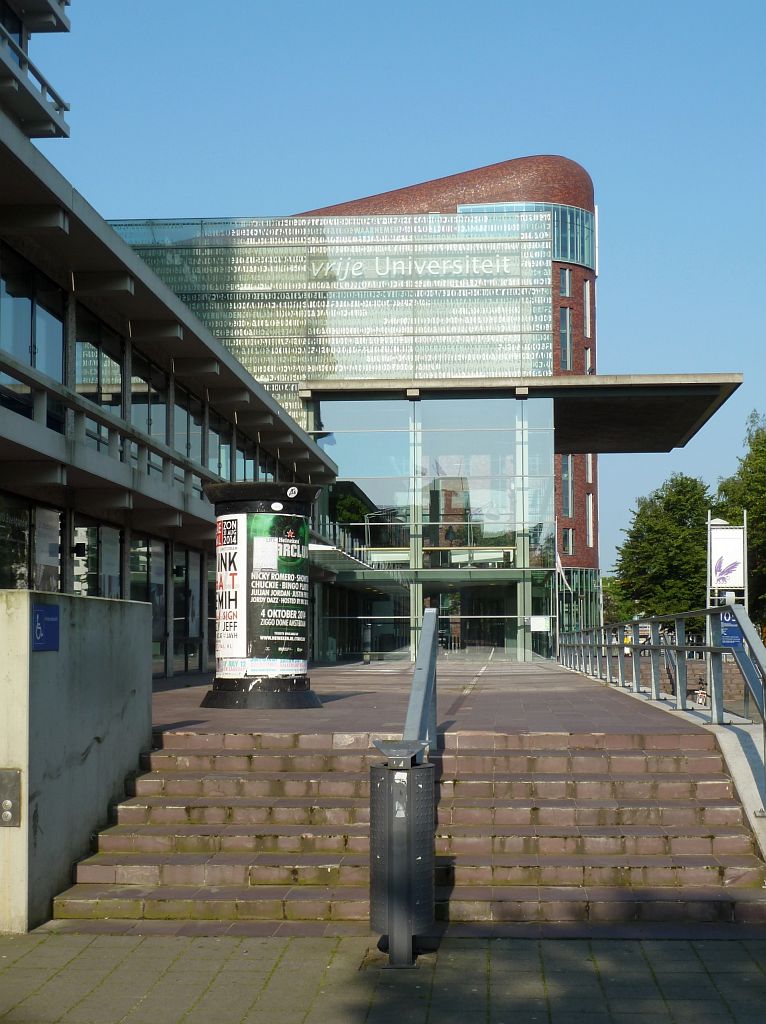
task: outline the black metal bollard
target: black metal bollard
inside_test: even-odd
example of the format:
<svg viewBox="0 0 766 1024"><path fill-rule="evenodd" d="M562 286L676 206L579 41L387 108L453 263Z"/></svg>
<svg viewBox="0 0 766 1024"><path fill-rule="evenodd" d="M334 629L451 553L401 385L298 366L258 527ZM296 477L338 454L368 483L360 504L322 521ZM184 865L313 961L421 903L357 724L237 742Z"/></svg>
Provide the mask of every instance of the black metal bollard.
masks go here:
<svg viewBox="0 0 766 1024"><path fill-rule="evenodd" d="M372 929L388 936L389 968L410 968L415 967L413 941L415 936L426 933L434 923L434 764L416 763L424 748L422 744L382 743L376 745L388 759L385 764L371 766L370 847L370 900Z"/></svg>

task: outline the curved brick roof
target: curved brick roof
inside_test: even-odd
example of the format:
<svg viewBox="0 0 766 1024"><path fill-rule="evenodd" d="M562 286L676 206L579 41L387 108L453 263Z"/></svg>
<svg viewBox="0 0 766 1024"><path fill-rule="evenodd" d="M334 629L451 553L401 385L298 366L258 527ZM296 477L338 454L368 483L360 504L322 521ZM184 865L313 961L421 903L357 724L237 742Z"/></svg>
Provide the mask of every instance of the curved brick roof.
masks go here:
<svg viewBox="0 0 766 1024"><path fill-rule="evenodd" d="M515 159L360 199L306 212L301 215L380 215L437 212L454 213L459 204L495 202L531 201L556 203L594 210L593 184L587 172L576 162L560 156L542 155Z"/></svg>

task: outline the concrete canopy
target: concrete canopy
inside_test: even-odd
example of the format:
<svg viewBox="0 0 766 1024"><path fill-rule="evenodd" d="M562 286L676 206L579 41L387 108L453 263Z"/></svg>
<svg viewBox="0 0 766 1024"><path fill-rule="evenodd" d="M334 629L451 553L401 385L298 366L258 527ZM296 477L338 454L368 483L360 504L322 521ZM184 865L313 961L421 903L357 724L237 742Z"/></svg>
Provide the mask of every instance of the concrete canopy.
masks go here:
<svg viewBox="0 0 766 1024"><path fill-rule="evenodd" d="M453 397L504 392L519 399L549 397L554 401L555 449L558 453L618 453L663 452L685 446L742 383L742 373L724 374L642 375L571 375L552 377L487 378L480 380L461 378L430 380L307 382L301 386L301 397L339 397L397 393L404 397Z"/></svg>

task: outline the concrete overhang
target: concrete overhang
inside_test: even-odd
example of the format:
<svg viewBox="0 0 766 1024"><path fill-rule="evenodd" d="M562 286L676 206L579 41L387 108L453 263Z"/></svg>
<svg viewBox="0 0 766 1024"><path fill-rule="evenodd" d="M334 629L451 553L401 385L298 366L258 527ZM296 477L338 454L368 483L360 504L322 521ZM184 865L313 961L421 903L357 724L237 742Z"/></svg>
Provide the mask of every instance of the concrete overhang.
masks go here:
<svg viewBox="0 0 766 1024"><path fill-rule="evenodd" d="M212 409L231 417L230 396L247 394L247 415L239 426L243 434L275 453L281 443L284 461L292 465L300 482L329 483L337 474L337 466L270 395L45 158L10 119L0 114L0 237L19 250L65 289L71 290L120 331L134 340L135 347L169 372L177 361L184 384L201 396L207 395ZM49 230L40 238L29 234L26 226L40 221L41 211L52 211L60 230ZM259 422L251 429L247 416ZM284 447L289 436L289 449Z"/></svg>
<svg viewBox="0 0 766 1024"><path fill-rule="evenodd" d="M636 375L571 375L552 377L484 378L455 378L435 380L366 380L305 382L300 385L301 397L340 397L363 393L368 396L397 394L403 397L440 398L496 394L519 399L551 397L554 406L555 450L559 453L618 453L665 452L685 446L742 383L743 375L739 373L724 374Z"/></svg>

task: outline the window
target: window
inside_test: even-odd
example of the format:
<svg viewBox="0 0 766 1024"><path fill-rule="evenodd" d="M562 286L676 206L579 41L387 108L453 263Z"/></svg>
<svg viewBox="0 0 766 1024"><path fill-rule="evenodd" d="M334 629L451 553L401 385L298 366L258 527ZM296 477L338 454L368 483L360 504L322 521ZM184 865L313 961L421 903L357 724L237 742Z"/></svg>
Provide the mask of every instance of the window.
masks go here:
<svg viewBox="0 0 766 1024"><path fill-rule="evenodd" d="M163 444L167 443L167 377L162 371L136 352L134 351L131 382L132 403L131 408L131 422L137 428ZM150 454L149 461L149 472L163 469L161 456Z"/></svg>
<svg viewBox="0 0 766 1024"><path fill-rule="evenodd" d="M562 510L562 515L570 518L573 514L573 456L569 454L561 457Z"/></svg>
<svg viewBox="0 0 766 1024"><path fill-rule="evenodd" d="M593 371L592 360L592 351L590 347L585 347L584 352L585 372L589 374Z"/></svg>
<svg viewBox="0 0 766 1024"><path fill-rule="evenodd" d="M572 310L568 307L560 307L560 368L563 370L568 370L572 368Z"/></svg>
<svg viewBox="0 0 766 1024"><path fill-rule="evenodd" d="M209 415L208 446L208 469L212 472L218 474L225 480L229 480L231 472L231 426L227 421L217 414L211 411Z"/></svg>
<svg viewBox="0 0 766 1024"><path fill-rule="evenodd" d="M122 416L122 372L123 356L122 339L80 305L76 312L75 374L75 388L78 394L117 416ZM86 441L98 449L108 442L108 429L88 417L86 424Z"/></svg>
<svg viewBox="0 0 766 1024"><path fill-rule="evenodd" d="M63 382L63 342L64 292L8 247L1 247L0 252L0 347L16 360L37 369L59 382Z"/></svg>
<svg viewBox="0 0 766 1024"><path fill-rule="evenodd" d="M584 334L585 338L591 338L591 282L585 279L583 287L584 330Z"/></svg>
<svg viewBox="0 0 766 1024"><path fill-rule="evenodd" d="M589 548L594 546L594 509L593 494L589 492L586 496L586 544Z"/></svg>
<svg viewBox="0 0 766 1024"><path fill-rule="evenodd" d="M593 455L589 453L586 456L586 483L591 484L593 483Z"/></svg>
<svg viewBox="0 0 766 1024"><path fill-rule="evenodd" d="M175 389L175 397L173 422L174 448L182 455L199 464L202 462L202 447L203 413L202 402L184 389L177 385ZM181 483L184 479L184 470L176 466L174 473L175 479Z"/></svg>
<svg viewBox="0 0 766 1024"><path fill-rule="evenodd" d="M567 268L560 268L559 272L560 286L560 295L563 297L567 297L571 296L571 270Z"/></svg>
<svg viewBox="0 0 766 1024"><path fill-rule="evenodd" d="M564 528L562 531L562 549L564 554L569 555L574 555L574 530L571 528Z"/></svg>
<svg viewBox="0 0 766 1024"><path fill-rule="evenodd" d="M276 459L262 448L259 448L258 457L259 457L258 474L259 480L263 482L270 482L276 480Z"/></svg>

